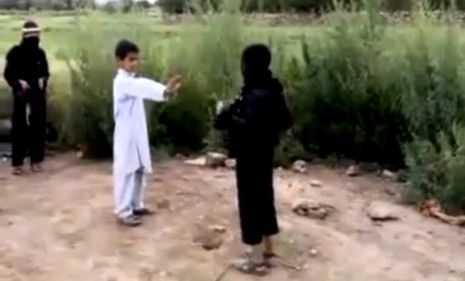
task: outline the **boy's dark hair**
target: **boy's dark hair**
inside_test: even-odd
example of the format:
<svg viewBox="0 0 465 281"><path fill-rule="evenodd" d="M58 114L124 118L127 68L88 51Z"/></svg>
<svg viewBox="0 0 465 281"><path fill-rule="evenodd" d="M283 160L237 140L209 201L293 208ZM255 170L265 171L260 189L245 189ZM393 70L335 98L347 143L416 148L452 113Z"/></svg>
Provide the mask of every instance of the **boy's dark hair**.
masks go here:
<svg viewBox="0 0 465 281"><path fill-rule="evenodd" d="M37 23L33 21L29 20L25 22L23 26L23 28L27 29L28 28L37 28L39 27Z"/></svg>
<svg viewBox="0 0 465 281"><path fill-rule="evenodd" d="M267 46L262 44L254 44L247 47L244 51L242 55L242 62L247 69L266 69L270 66L271 62L271 52Z"/></svg>
<svg viewBox="0 0 465 281"><path fill-rule="evenodd" d="M115 57L120 60L124 60L130 53L139 53L139 47L134 43L128 40L124 39L117 43L115 50Z"/></svg>

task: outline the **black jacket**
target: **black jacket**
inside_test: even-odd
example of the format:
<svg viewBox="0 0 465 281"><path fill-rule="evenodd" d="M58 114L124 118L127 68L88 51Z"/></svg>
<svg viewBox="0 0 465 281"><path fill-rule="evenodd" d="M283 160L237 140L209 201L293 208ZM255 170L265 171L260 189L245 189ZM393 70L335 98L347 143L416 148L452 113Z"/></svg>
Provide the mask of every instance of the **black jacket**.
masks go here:
<svg viewBox="0 0 465 281"><path fill-rule="evenodd" d="M216 129L229 131L229 142L228 146L231 156L235 156L238 153L246 153L263 148L273 148L278 144L280 133L290 128L292 124L292 118L283 95L283 89L278 80L272 79L266 87L259 87L245 88L237 100L230 106L222 111L217 117L214 124Z"/></svg>
<svg viewBox="0 0 465 281"><path fill-rule="evenodd" d="M27 48L21 45L16 45L8 53L6 57L6 66L4 72L4 77L14 92L21 91L21 87L18 81L23 80L27 82L30 86L32 91L39 91L39 78L45 78L45 82L47 82L49 75L49 68L45 52L40 48L35 48L33 49Z"/></svg>

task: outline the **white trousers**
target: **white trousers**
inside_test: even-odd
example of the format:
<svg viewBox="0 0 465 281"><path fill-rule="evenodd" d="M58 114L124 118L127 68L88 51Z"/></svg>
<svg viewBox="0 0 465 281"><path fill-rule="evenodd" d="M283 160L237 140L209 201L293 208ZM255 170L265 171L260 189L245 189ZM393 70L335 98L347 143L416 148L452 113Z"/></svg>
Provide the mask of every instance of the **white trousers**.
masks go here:
<svg viewBox="0 0 465 281"><path fill-rule="evenodd" d="M142 169L137 171L129 174L115 172L113 177L114 183L114 190L115 212L116 215L121 218L124 218L132 215L134 210L143 208L143 190L145 186L145 175Z"/></svg>

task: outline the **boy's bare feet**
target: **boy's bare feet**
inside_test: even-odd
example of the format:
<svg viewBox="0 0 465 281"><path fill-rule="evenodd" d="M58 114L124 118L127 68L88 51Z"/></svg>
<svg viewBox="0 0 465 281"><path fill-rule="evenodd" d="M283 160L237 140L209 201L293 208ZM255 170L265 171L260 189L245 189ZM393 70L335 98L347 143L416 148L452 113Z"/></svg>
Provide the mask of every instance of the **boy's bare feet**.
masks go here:
<svg viewBox="0 0 465 281"><path fill-rule="evenodd" d="M131 227L135 227L141 225L143 222L141 217L140 216L132 215L131 216L123 218L118 218L118 222L122 225Z"/></svg>

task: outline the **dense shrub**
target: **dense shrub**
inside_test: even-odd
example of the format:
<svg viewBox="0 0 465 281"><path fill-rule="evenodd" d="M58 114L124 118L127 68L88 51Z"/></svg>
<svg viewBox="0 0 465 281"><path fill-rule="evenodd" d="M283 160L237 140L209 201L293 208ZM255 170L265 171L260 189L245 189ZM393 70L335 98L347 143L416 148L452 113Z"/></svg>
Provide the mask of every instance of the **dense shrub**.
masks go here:
<svg viewBox="0 0 465 281"><path fill-rule="evenodd" d="M215 101L232 99L240 89L240 52L247 42L261 41L270 44L274 55L273 70L286 86L286 93L294 116L295 126L284 139L277 151L277 164L284 165L310 152L325 157L334 156L379 163L395 168L407 166L408 194L411 202L436 197L451 211L464 209L463 202L462 169L465 164L463 131L465 127L464 97L465 89L464 65L461 51L464 46L458 34L460 29L454 26L447 17L422 12L415 15L412 25L405 25L395 29L385 26L378 13L380 7L371 3L364 12L343 12L339 10L324 17L325 25L310 37L294 38L291 45L287 35L272 33L264 35L244 27L241 19L239 2L227 1L220 9L220 13L201 13L202 23L183 29L176 38L160 42L148 26L130 26L114 31L88 23L83 25L76 39L88 43L79 45L69 56L68 63L71 70L72 94L69 98L69 107L64 110L66 117L64 131L70 144L80 144L88 156L108 156L111 152L112 129L111 82L114 72L112 53L115 41L124 34L140 43L145 59L143 73L151 77L163 78L179 72L184 78L184 86L177 99L165 104L153 104L148 107L150 119L150 136L152 145L184 153L207 149L221 149L222 137L210 128ZM205 8L198 4L196 10ZM294 43L300 39L300 45Z"/></svg>

